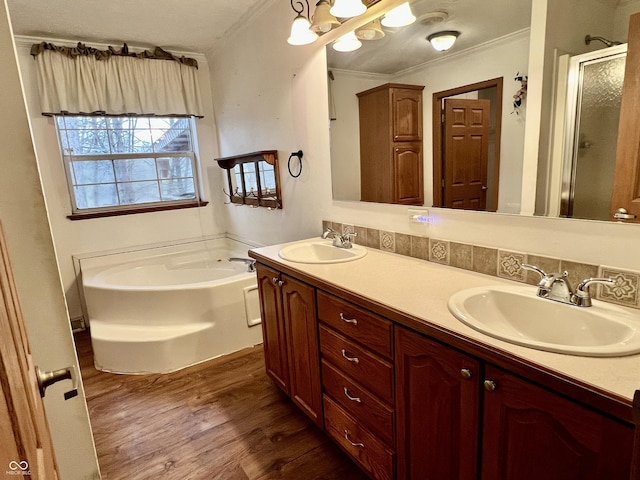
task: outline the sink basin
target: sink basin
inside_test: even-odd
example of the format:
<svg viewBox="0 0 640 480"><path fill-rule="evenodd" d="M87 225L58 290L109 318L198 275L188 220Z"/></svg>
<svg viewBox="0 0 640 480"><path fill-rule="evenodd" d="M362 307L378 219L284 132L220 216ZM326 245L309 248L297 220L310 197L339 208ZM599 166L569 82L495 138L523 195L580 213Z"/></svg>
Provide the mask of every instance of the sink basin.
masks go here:
<svg viewBox="0 0 640 480"><path fill-rule="evenodd" d="M613 305L595 301L593 306L585 308L561 303L537 297L535 286L492 286L463 290L451 296L448 302L449 311L460 321L482 333L508 342L536 349L567 354L587 356L620 356L640 353L640 319L635 315Z"/></svg>
<svg viewBox="0 0 640 480"><path fill-rule="evenodd" d="M293 244L285 247L279 251L279 255L282 259L299 263L326 264L346 262L356 260L365 256L368 251L363 247L355 244L349 249L336 247L332 245L332 240L318 240Z"/></svg>

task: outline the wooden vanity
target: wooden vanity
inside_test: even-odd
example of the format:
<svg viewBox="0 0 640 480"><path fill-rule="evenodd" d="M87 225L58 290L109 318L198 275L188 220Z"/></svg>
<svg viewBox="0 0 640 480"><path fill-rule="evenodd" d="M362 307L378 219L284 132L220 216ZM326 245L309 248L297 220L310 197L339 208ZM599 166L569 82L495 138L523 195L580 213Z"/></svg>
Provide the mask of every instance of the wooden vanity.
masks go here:
<svg viewBox="0 0 640 480"><path fill-rule="evenodd" d="M453 479L582 480L639 478L634 457L634 425L633 393L640 383L640 355L612 358L579 357L539 351L495 340L460 323L446 310L449 296L460 289L513 282L371 249L358 261L327 265L294 263L278 258L279 245L251 250L249 255L256 260L263 325L266 370L275 383L373 479Z"/></svg>

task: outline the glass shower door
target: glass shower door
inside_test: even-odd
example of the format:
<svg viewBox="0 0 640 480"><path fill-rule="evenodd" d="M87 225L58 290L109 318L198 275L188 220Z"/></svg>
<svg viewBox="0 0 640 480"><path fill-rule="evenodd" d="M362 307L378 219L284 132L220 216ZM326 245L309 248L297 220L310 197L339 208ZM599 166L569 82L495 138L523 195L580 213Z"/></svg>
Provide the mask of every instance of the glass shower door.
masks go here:
<svg viewBox="0 0 640 480"><path fill-rule="evenodd" d="M567 129L561 210L561 216L602 220L608 220L613 183L618 129L626 55L626 44L572 57L570 66L568 96Z"/></svg>

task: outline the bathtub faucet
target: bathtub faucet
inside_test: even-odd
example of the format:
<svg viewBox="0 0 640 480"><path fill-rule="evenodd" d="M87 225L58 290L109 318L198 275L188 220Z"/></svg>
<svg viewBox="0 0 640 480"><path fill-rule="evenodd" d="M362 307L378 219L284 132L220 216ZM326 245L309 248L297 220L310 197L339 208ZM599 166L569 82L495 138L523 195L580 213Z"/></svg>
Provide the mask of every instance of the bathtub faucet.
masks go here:
<svg viewBox="0 0 640 480"><path fill-rule="evenodd" d="M256 265L256 260L248 258L234 257L230 257L227 261L234 262L242 262L246 264L247 266L247 271L251 273L255 272L256 270L255 263Z"/></svg>

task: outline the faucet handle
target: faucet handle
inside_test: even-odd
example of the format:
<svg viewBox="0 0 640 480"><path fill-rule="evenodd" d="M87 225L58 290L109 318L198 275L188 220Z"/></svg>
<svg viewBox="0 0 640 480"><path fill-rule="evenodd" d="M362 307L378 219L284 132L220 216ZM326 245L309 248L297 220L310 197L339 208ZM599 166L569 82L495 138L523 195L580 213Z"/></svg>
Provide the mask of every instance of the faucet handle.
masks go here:
<svg viewBox="0 0 640 480"><path fill-rule="evenodd" d="M541 280L545 279L549 277L549 275L540 268L534 265L528 264L523 264L525 263L521 264L521 267L526 270L530 270L535 272L539 274L541 278Z"/></svg>
<svg viewBox="0 0 640 480"><path fill-rule="evenodd" d="M589 286L594 283L600 283L604 284L615 285L616 280L612 278L588 278L579 283L573 295L572 301L575 305L583 307L588 307L592 304L591 300L591 296L588 289Z"/></svg>

